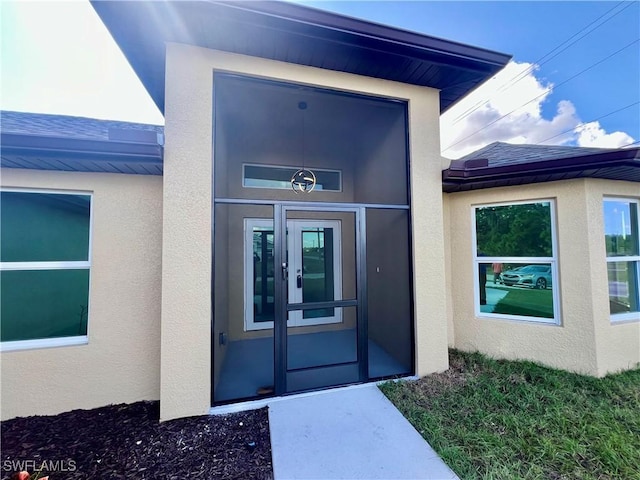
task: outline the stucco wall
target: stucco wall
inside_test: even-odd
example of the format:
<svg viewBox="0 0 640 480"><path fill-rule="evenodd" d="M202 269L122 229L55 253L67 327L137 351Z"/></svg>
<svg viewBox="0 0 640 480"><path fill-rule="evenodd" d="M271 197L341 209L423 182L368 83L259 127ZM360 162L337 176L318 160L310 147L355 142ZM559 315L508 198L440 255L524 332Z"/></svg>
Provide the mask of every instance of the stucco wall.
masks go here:
<svg viewBox="0 0 640 480"><path fill-rule="evenodd" d="M2 186L35 189L86 191L93 193L92 246L88 324L88 345L5 352L1 353L1 418L6 419L18 416L53 414L79 408L87 409L112 404L158 399L160 395L160 311L162 178L154 176L35 171L4 168L1 173Z"/></svg>
<svg viewBox="0 0 640 480"><path fill-rule="evenodd" d="M444 247L439 146L439 95L435 90L364 77L177 44L168 44L166 65L165 132L166 139L164 189L161 402L161 419L206 413L210 406L211 368L211 257L212 101L212 94L215 71L233 72L354 92L408 100L409 106L414 238L416 335L417 343L417 372L422 374L447 368L447 341L444 278Z"/></svg>
<svg viewBox="0 0 640 480"><path fill-rule="evenodd" d="M573 180L447 194L451 270L446 282L451 292L454 331L454 346L463 350L477 350L499 358L533 360L550 366L592 375L602 375L607 372L622 368L638 361L640 332L638 323L613 326L610 322L602 208L603 195L609 193L619 195L638 195L638 185L630 182ZM472 209L474 205L541 199L554 199L556 223L560 324L556 325L481 317L476 317L474 307L474 291L472 229Z"/></svg>
<svg viewBox="0 0 640 480"><path fill-rule="evenodd" d="M445 282L447 286L446 291L447 330L447 343L450 348L455 347L455 337L454 314L452 283L452 253L451 249L452 243L450 240L452 237L451 223L450 202L451 195L443 194L443 211L445 239L447 240L445 243Z"/></svg>
<svg viewBox="0 0 640 480"><path fill-rule="evenodd" d="M594 289L591 296L593 304L596 339L596 351L598 363L598 369L597 374L601 376L610 373L634 367L640 362L640 313L636 320L621 322L611 322L611 317L609 311L607 268L605 258L605 250L603 204L603 199L607 197L640 198L640 184L633 182L624 182L593 179L586 181L586 185L588 216L590 220L589 231L595 233L589 237L591 245L592 259L591 263L593 284Z"/></svg>

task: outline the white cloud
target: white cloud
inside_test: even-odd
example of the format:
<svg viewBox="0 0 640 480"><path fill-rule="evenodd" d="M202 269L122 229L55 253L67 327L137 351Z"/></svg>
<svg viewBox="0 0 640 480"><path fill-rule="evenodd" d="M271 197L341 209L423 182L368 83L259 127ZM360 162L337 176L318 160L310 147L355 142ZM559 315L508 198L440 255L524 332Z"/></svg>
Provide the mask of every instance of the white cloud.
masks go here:
<svg viewBox="0 0 640 480"><path fill-rule="evenodd" d="M542 105L553 89L553 84L544 82L535 76L536 66L529 63L510 62L504 69L441 116L441 136L442 154L448 158L458 158L496 141L523 144L551 144L555 145L572 144L583 146L610 147L619 147L633 142L633 138L623 132L606 133L597 122L582 124L575 107L572 102L565 100L558 101L555 115L549 119L542 117Z"/></svg>
<svg viewBox="0 0 640 480"><path fill-rule="evenodd" d="M624 132L617 131L607 134L597 121L590 122L576 128L577 138L577 145L585 147L616 148L630 144L634 142L633 138Z"/></svg>

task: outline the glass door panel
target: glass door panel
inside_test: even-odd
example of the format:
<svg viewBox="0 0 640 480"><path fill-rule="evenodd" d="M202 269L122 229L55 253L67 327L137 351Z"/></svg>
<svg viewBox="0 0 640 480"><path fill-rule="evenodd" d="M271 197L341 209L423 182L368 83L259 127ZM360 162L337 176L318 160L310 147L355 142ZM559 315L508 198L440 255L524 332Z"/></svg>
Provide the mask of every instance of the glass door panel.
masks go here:
<svg viewBox="0 0 640 480"><path fill-rule="evenodd" d="M245 268L245 330L257 330L272 329L275 316L275 289L274 236L273 219L245 218L245 235L244 244L245 256L244 260Z"/></svg>
<svg viewBox="0 0 640 480"><path fill-rule="evenodd" d="M302 255L302 270L304 274L304 280L302 284L302 302L317 302L334 300L336 283L334 277L334 260L339 260L334 254L334 228L326 227L308 227L301 230ZM303 310L303 318L323 318L336 316L334 307L325 309L309 310Z"/></svg>
<svg viewBox="0 0 640 480"><path fill-rule="evenodd" d="M341 222L337 220L316 220L288 219L287 224L290 231L290 249L289 267L290 275L288 285L290 303L300 303L327 302L342 299L341 286L342 275L341 250ZM291 311L289 318L289 326L299 326L341 322L341 312L332 307L318 309Z"/></svg>

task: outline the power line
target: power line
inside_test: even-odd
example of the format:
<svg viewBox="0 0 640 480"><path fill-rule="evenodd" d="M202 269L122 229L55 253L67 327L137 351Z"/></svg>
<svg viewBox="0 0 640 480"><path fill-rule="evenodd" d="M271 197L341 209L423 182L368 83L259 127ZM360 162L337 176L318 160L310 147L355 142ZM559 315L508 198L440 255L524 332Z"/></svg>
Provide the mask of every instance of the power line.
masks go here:
<svg viewBox="0 0 640 480"><path fill-rule="evenodd" d="M485 129L510 115L518 110L550 92L553 88L548 88L542 93L504 115L480 128L471 134L452 144L443 150L443 152L448 150L462 142L474 136ZM561 86L590 70L600 64L616 55L634 44L640 42L640 37L620 49L588 67L560 83L555 86L556 88Z"/></svg>
<svg viewBox="0 0 640 480"><path fill-rule="evenodd" d="M621 147L618 148L625 148L633 145L640 144L640 140L636 141L635 142L624 145Z"/></svg>
<svg viewBox="0 0 640 480"><path fill-rule="evenodd" d="M631 6L633 2L628 2L622 1L587 25L550 51L531 64L531 66L513 77L502 85L496 90L496 94L509 88L517 83L524 78L536 68L548 62L600 27ZM553 53L582 32L617 8L627 2L626 6L586 33L567 45L551 57L545 60L544 59ZM493 97L493 96L482 101L478 102L454 119L453 124L454 125L488 103Z"/></svg>
<svg viewBox="0 0 640 480"><path fill-rule="evenodd" d="M534 144L537 145L541 144L547 141L565 134L575 130L576 129L589 123L591 123L607 117L624 110L636 105L640 104L640 100L633 103L621 108L596 118L588 122L584 122L580 123L572 128L538 142Z"/></svg>

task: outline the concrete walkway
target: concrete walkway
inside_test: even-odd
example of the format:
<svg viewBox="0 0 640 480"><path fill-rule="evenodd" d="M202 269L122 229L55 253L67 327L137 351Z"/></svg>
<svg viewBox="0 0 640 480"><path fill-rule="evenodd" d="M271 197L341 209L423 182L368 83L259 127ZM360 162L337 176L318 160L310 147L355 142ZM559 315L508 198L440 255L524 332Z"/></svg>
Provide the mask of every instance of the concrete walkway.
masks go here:
<svg viewBox="0 0 640 480"><path fill-rule="evenodd" d="M311 479L327 480L340 479L421 479L446 480L458 478L444 463L421 436L374 384L330 390L310 395L278 399L269 403L269 414L274 474L276 480Z"/></svg>

